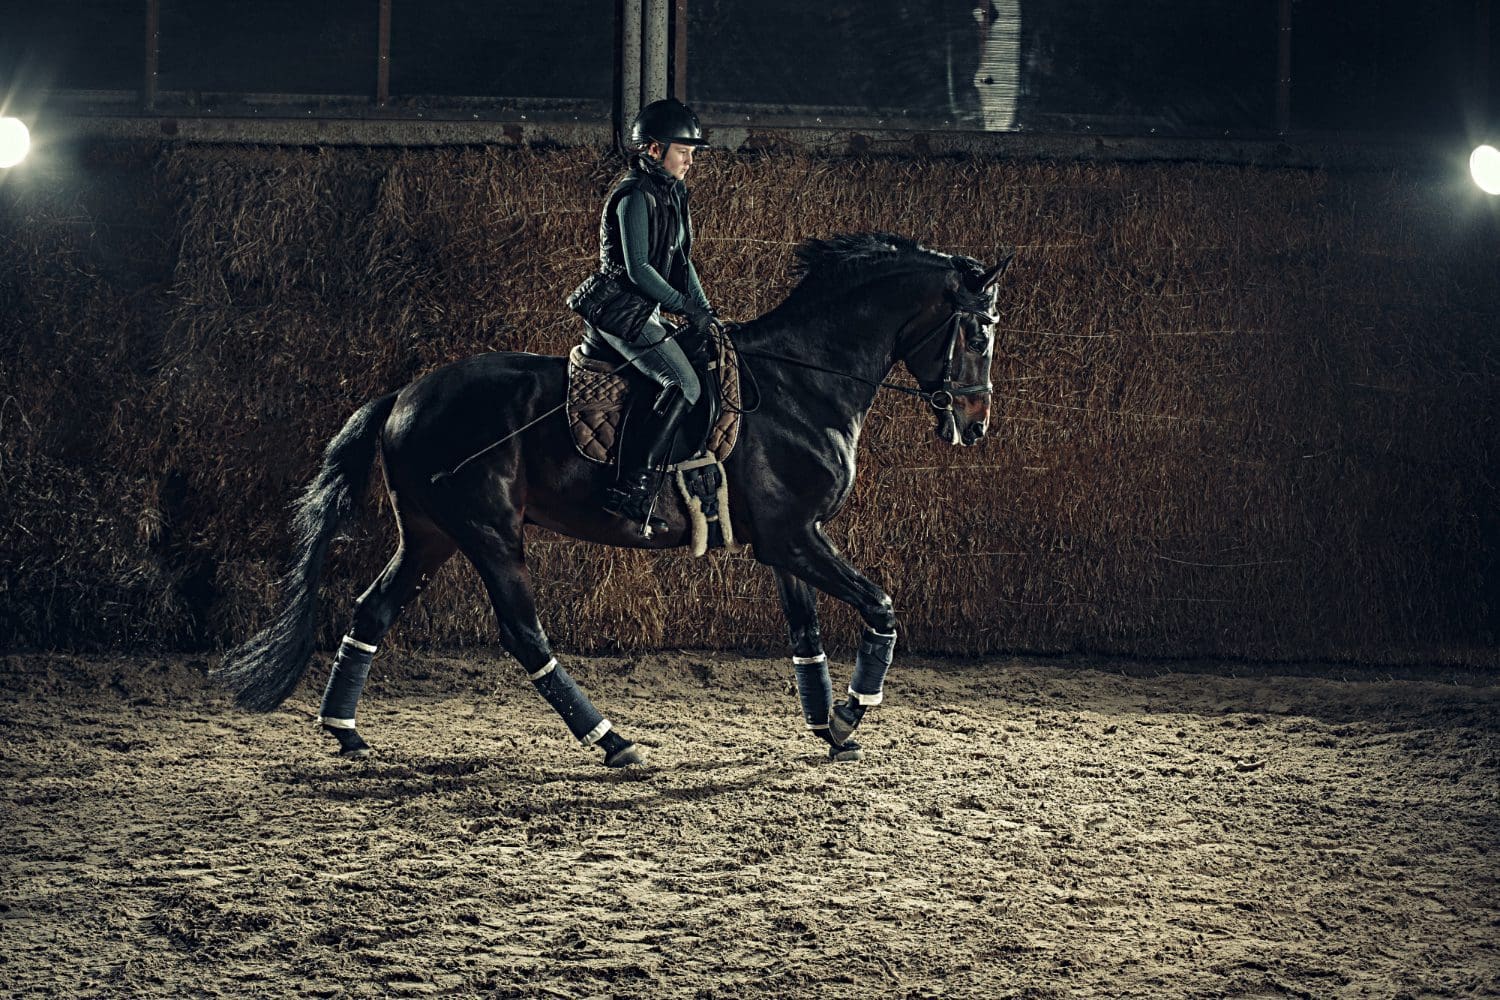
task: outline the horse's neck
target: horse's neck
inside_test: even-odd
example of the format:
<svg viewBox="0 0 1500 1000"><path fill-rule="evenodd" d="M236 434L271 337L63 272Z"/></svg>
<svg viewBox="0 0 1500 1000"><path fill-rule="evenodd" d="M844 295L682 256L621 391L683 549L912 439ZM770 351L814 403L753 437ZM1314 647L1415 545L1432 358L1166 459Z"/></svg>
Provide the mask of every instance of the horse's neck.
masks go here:
<svg viewBox="0 0 1500 1000"><path fill-rule="evenodd" d="M839 411L850 419L861 419L873 403L879 383L887 377L893 365L894 331L883 334L850 320L834 325L808 317L779 317L772 314L748 325L736 343L753 356L759 354L792 361L765 359L759 366L775 365L778 379L805 398L822 398L837 402Z"/></svg>

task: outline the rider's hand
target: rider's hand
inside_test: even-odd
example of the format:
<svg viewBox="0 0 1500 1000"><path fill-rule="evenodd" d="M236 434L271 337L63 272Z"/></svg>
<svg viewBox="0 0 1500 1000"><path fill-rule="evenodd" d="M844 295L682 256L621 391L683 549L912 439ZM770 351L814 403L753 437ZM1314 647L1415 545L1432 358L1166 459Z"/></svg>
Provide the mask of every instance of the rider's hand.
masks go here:
<svg viewBox="0 0 1500 1000"><path fill-rule="evenodd" d="M695 302L689 301L684 309L683 314L688 318L691 330L697 336L706 341L711 335L716 320L712 310L704 308Z"/></svg>
<svg viewBox="0 0 1500 1000"><path fill-rule="evenodd" d="M706 337L702 337L690 332L682 341L683 348L689 360L696 368L703 369L711 359L711 341Z"/></svg>

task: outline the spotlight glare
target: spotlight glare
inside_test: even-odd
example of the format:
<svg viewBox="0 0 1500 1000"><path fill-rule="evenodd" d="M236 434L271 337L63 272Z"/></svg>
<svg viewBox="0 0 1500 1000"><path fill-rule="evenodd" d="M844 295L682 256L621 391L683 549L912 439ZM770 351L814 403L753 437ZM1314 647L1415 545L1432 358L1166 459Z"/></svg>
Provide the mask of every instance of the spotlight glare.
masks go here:
<svg viewBox="0 0 1500 1000"><path fill-rule="evenodd" d="M28 127L18 119L10 117L0 117L0 168L10 168L20 163L26 156L30 147L30 137Z"/></svg>
<svg viewBox="0 0 1500 1000"><path fill-rule="evenodd" d="M1472 153L1470 159L1470 168L1472 177L1477 186L1490 195L1500 195L1500 151L1489 145L1479 145Z"/></svg>

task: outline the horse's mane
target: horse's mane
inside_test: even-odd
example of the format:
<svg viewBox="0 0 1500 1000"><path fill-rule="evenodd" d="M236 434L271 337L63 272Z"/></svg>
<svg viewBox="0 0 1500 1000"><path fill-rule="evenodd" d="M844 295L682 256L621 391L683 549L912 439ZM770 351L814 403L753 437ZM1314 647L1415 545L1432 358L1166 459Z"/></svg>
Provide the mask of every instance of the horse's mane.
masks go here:
<svg viewBox="0 0 1500 1000"><path fill-rule="evenodd" d="M983 265L973 258L934 251L909 238L879 231L836 235L828 239L807 238L796 246L792 273L799 279L786 302L803 301L817 292L833 290L856 278L863 282L917 270L957 271L970 277L984 272Z"/></svg>

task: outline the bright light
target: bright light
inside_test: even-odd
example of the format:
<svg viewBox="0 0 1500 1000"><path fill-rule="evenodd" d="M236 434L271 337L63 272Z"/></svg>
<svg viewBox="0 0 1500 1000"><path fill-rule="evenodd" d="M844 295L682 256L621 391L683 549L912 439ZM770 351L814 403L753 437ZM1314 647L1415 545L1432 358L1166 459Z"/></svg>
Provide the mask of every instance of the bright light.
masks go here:
<svg viewBox="0 0 1500 1000"><path fill-rule="evenodd" d="M1470 159L1470 169L1474 182L1489 195L1500 195L1500 151L1489 145L1481 145L1474 150Z"/></svg>
<svg viewBox="0 0 1500 1000"><path fill-rule="evenodd" d="M25 158L30 147L30 135L26 125L18 119L4 116L0 121L0 168L9 168L18 164Z"/></svg>

